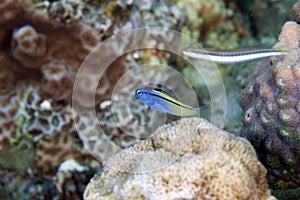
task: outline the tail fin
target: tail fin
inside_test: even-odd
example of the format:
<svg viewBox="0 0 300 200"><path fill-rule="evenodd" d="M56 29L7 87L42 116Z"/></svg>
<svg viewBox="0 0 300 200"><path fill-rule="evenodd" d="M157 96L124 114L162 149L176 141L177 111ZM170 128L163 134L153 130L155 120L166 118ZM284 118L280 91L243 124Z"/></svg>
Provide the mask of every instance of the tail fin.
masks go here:
<svg viewBox="0 0 300 200"><path fill-rule="evenodd" d="M289 49L290 50L285 49L287 50L283 50L282 48L281 52L284 54L291 54L293 51Z"/></svg>
<svg viewBox="0 0 300 200"><path fill-rule="evenodd" d="M203 118L209 121L211 120L211 106L202 106L204 107L199 107L197 110L197 114L196 116Z"/></svg>

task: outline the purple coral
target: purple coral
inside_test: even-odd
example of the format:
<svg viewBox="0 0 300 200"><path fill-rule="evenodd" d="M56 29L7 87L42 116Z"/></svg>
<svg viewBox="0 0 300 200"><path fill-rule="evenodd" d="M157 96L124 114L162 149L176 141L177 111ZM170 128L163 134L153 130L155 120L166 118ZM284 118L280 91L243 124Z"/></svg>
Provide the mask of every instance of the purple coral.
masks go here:
<svg viewBox="0 0 300 200"><path fill-rule="evenodd" d="M288 56L270 59L270 62L257 66L249 79L245 89L243 90L240 103L244 111L244 123L241 131L241 135L249 139L256 149L261 161L264 163L268 170L269 178L273 184L276 183L280 188L287 184L293 187L300 187L300 105L299 101L300 97L300 57L298 52L300 39L300 26L293 22L288 22L283 26L281 35L279 37L279 41L274 48L285 49L289 49L293 52Z"/></svg>

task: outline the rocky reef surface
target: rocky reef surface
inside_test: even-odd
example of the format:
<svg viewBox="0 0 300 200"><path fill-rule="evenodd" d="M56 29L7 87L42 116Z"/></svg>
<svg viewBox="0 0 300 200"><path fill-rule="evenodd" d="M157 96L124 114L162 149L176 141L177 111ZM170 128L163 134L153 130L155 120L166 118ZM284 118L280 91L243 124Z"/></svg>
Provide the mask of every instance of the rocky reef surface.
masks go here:
<svg viewBox="0 0 300 200"><path fill-rule="evenodd" d="M295 22L287 22L282 26L282 31L274 48L285 49L290 51L289 55L283 57L273 58L267 62L262 62L258 63L249 78L245 88L242 93L240 103L244 111L244 121L241 135L249 140L256 150L260 160L266 167L268 171L267 175L269 183L274 192L278 198L291 199L299 198L300 178L300 114L299 105L300 93L299 56L300 26ZM299 2L293 8L296 20L299 13Z"/></svg>
<svg viewBox="0 0 300 200"><path fill-rule="evenodd" d="M76 74L85 58L98 43L121 31L139 27L152 26L184 30L188 35L193 36L196 40L215 41L226 37L212 32L224 32L230 40L226 39L227 43L220 43L222 47L231 46L237 46L238 42L248 33L245 24L240 22L222 0L216 0L211 2L203 1L200 5L195 1L170 2L162 0L157 2L147 1L92 1L64 0L58 1L30 0L19 1L15 0L2 0L0 4L0 178L0 199L81 199L85 184L96 170L101 170L100 164L88 153L93 152L95 157L101 160L105 152L100 151L105 147L100 143L95 142L94 126L90 124L72 108L71 101ZM110 134L110 139L121 147L125 147L141 140L145 131L144 127L133 129L134 137L123 134L117 123L113 123L112 119L117 119L124 124L133 121L130 117L117 112L118 117L113 117L110 103L111 99L122 99L123 97L112 95L116 83L126 71L148 62L167 64L170 60L166 53L161 53L153 51L143 51L140 56L124 55L111 64L102 77L99 83L93 73L85 74L84 80L76 91L82 97L74 101L86 108L95 107L101 126ZM145 72L137 72L132 78L136 84L128 84L124 91L128 94L145 79ZM93 144L89 152L84 148L75 127L75 122L81 122L81 131L86 132L84 142L89 142ZM172 81L172 74L154 70L146 75L164 78L162 79ZM89 85L97 83L94 103L84 98L94 92L89 90ZM147 107L138 105L135 111L138 115L147 111ZM120 107L128 101L119 101ZM120 49L128 44L115 47ZM166 35L161 35L162 38L169 39ZM95 61L95 66L102 66ZM148 82L154 79L146 78ZM178 87L175 83L174 88Z"/></svg>
<svg viewBox="0 0 300 200"><path fill-rule="evenodd" d="M197 118L186 118L179 121L163 126L156 131L154 135L141 142L136 144L131 147L120 152L114 156L106 164L103 173L93 178L87 187L85 194L85 199L89 200L104 199L221 199L225 200L238 199L276 199L270 193L265 176L267 171L258 160L254 150L250 143L244 139L230 134L219 129L203 119Z"/></svg>
<svg viewBox="0 0 300 200"><path fill-rule="evenodd" d="M287 56L279 58L273 58L270 62L264 63L260 63L253 73L250 77L247 85L241 96L241 105L245 111L244 120L244 125L241 134L252 142L263 162L268 166L270 179L276 182L278 187L287 187L283 182L285 182L292 187L293 185L299 187L300 173L299 169L300 161L300 139L299 133L300 127L299 98L299 86L300 84L298 46L300 39L300 26L294 22L287 22L283 27L279 40L275 47L291 50L291 54ZM278 182L280 179L282 182Z"/></svg>
<svg viewBox="0 0 300 200"><path fill-rule="evenodd" d="M128 105L128 95L144 82L159 81L169 84L171 90L180 88L183 93L187 92L183 85L173 80L177 77L172 72L154 67L144 72L141 66L147 63L170 65L187 77L193 73L188 64L176 59L167 52L148 50L141 50L118 57L107 69L99 81L93 70L83 75L78 88L73 88L77 73L84 60L99 43L120 32L141 27L162 27L180 31L203 45L218 49L237 48L244 40L253 39L247 17L244 16L234 0L226 0L198 1L194 0L174 1L161 0L157 1L119 1L61 0L55 1L33 0L0 0L0 199L82 199L86 184L97 171L102 171L101 161L109 149L98 139L97 126L101 126L109 135L109 139L123 149L148 137L145 126L136 126L137 123L146 123L149 110L146 106L139 104L132 105L133 117L112 109L112 101L117 109ZM259 196L270 197L264 178L265 171L257 161L247 142L238 139L239 143L244 143L249 151L249 159L262 170L254 173L257 179L253 180L248 174L242 174L243 178L251 181L251 185L244 185L246 197L253 188ZM80 95L73 102L85 109L93 108L100 124L93 124L73 109L72 97L74 92ZM200 157L180 157L174 169L186 167L186 163L199 162ZM131 44L123 41L115 46L102 50L103 54L124 49ZM228 160L233 162L231 166L247 168L247 163L239 165L237 160L233 159L231 154L218 149ZM126 73L128 77L124 89L118 94L114 93L117 84L123 77ZM146 42L158 48L166 44L154 42L150 36ZM131 135L125 134L120 125L131 125ZM206 94L199 93L198 98L200 102L210 101ZM167 34L155 33L155 37L159 37L163 40L171 40ZM228 191L217 192L218 188L211 190L215 195L230 191L232 185L228 185ZM91 64L98 68L103 68L96 58ZM191 84L199 87L199 80L196 76ZM193 170L205 170L205 166L194 166ZM76 126L76 122L84 136L80 138ZM96 91L91 91L90 86L96 84ZM94 102L85 97L94 95ZM232 98L236 98L238 92L233 92ZM213 154L215 160L219 159L219 155ZM246 169L245 173L252 173L251 169ZM203 191L193 190L201 195ZM211 158L210 162L219 163ZM203 89L195 87L197 92ZM136 180L143 180L138 175ZM111 57L118 55L112 52ZM240 125L240 120L234 123ZM130 69L135 73L129 74ZM148 176L144 180L150 180ZM235 119L239 118L239 113Z"/></svg>

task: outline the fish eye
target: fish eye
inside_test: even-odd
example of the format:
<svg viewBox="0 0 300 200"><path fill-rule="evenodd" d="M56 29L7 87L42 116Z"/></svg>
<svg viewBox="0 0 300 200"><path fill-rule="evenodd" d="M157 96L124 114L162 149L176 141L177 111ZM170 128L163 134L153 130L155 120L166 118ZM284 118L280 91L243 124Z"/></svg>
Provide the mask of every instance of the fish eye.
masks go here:
<svg viewBox="0 0 300 200"><path fill-rule="evenodd" d="M139 95L141 95L143 93L139 90L137 90L136 94Z"/></svg>

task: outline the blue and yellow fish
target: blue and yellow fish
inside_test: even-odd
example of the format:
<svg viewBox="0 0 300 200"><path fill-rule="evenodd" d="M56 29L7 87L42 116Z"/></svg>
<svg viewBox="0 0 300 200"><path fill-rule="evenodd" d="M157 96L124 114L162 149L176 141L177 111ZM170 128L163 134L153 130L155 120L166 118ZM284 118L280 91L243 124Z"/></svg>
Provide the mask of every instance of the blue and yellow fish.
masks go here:
<svg viewBox="0 0 300 200"><path fill-rule="evenodd" d="M207 108L205 107L207 106L198 108L194 108L183 103L179 101L176 97L172 92L172 91L161 85L153 84L148 84L143 86L136 89L135 94L135 98L143 103L147 105L152 109L172 115L178 117L187 117L200 116L204 110L204 108L205 108L205 113L207 113Z"/></svg>

